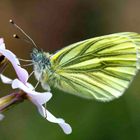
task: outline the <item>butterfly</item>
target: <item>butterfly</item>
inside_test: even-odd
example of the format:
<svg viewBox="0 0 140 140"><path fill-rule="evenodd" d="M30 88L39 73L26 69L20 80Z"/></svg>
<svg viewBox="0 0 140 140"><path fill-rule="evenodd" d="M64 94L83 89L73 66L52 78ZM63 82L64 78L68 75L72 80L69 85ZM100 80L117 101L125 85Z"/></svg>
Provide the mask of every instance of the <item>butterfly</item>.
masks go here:
<svg viewBox="0 0 140 140"><path fill-rule="evenodd" d="M140 68L140 34L131 32L123 32L121 33L117 33L89 39L73 44L63 48L55 53L54 54L50 54L41 50L34 48L32 54L31 52L31 57L33 62L35 75L36 79L41 82L42 87L46 90L50 90L48 86L57 88L65 92L85 98L90 99L95 99L101 101L110 101L121 96L124 92L129 86L134 77Z"/></svg>

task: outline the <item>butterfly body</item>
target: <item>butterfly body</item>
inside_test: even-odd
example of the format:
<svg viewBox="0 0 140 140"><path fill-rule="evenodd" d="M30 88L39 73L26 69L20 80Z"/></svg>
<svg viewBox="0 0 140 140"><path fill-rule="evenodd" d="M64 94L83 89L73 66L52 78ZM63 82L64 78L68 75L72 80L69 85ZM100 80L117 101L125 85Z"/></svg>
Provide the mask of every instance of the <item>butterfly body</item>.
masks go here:
<svg viewBox="0 0 140 140"><path fill-rule="evenodd" d="M49 78L49 76L52 75L53 71L51 67L50 58L49 59L50 55L51 54L43 52L42 50L38 50L35 48L34 47L32 54L31 52L31 57L34 64L34 70L35 76L38 81L43 81L45 80L48 84ZM46 90L48 90L47 88Z"/></svg>
<svg viewBox="0 0 140 140"><path fill-rule="evenodd" d="M140 67L140 35L136 33L125 32L127 33L118 33L110 35L93 38L82 41L68 46L64 48L52 55L49 54L42 51L34 50L31 56L34 63L34 69L36 78L40 81L44 89L48 90L48 85L53 86L68 93L71 93L78 96L90 99L96 99L102 101L109 101L113 99L117 98L122 95L129 85Z"/></svg>

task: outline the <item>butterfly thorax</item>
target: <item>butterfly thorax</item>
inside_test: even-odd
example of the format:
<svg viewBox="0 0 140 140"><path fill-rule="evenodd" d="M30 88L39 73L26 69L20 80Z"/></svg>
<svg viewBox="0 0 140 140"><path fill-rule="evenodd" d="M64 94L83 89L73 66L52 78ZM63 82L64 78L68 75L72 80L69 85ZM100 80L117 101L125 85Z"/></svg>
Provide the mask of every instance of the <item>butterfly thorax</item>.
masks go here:
<svg viewBox="0 0 140 140"><path fill-rule="evenodd" d="M42 82L43 81L48 82L50 78L50 77L53 73L52 66L51 68L50 56L51 56L50 54L45 52L42 50L38 50L35 48L34 47L32 54L31 52L31 56L34 66L34 70L35 76L37 80Z"/></svg>

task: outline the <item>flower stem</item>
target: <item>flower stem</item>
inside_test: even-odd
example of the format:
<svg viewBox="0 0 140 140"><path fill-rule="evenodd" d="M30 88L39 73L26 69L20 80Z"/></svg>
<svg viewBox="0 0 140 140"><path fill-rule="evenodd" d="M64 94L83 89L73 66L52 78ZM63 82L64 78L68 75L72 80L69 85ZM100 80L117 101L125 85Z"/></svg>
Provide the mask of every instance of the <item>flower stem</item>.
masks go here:
<svg viewBox="0 0 140 140"><path fill-rule="evenodd" d="M0 60L0 73L4 73L3 72L8 64L8 60L6 58L1 62Z"/></svg>
<svg viewBox="0 0 140 140"><path fill-rule="evenodd" d="M12 106L23 101L24 101L24 100L26 97L24 92L20 91L19 92L15 92L11 94L5 96L1 98L0 99L0 112L2 112L8 109Z"/></svg>

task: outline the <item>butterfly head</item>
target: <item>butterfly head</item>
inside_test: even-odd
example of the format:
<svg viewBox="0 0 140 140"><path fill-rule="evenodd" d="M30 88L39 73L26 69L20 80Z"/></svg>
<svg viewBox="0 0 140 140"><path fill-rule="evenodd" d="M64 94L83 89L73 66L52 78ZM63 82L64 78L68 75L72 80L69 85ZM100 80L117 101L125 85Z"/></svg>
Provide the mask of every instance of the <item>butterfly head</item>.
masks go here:
<svg viewBox="0 0 140 140"><path fill-rule="evenodd" d="M43 75L43 73L48 73L50 69L51 65L50 60L50 54L45 52L41 49L41 50L34 48L31 54L31 58L33 62L34 67L35 75L37 79L37 80L41 80L40 79Z"/></svg>
<svg viewBox="0 0 140 140"><path fill-rule="evenodd" d="M45 67L50 65L50 57L49 53L45 53L41 48L41 50L34 48L32 54L31 52L31 57L34 64L39 66L39 67L43 69L44 67L45 69Z"/></svg>

